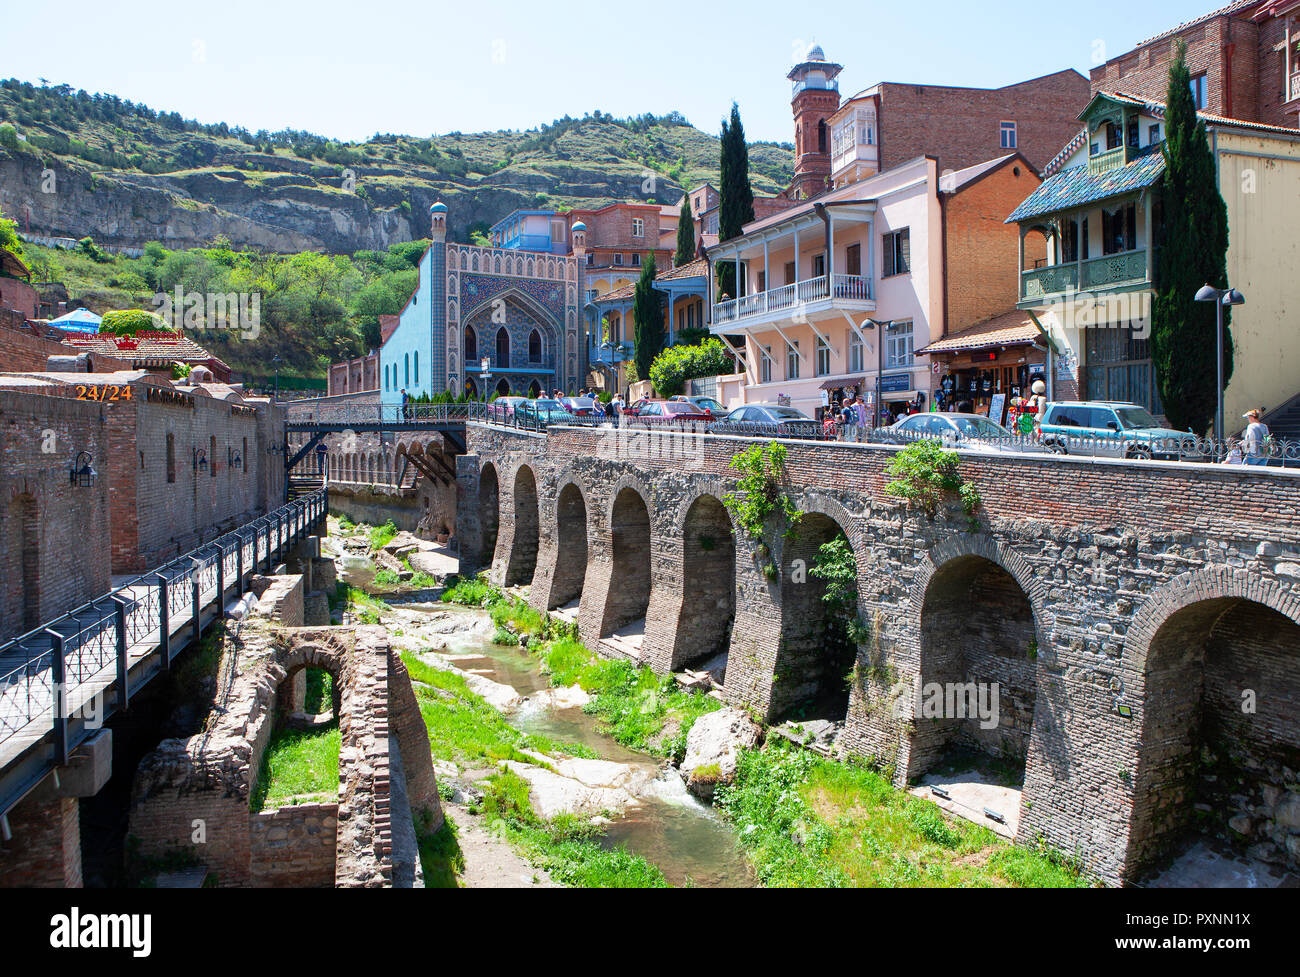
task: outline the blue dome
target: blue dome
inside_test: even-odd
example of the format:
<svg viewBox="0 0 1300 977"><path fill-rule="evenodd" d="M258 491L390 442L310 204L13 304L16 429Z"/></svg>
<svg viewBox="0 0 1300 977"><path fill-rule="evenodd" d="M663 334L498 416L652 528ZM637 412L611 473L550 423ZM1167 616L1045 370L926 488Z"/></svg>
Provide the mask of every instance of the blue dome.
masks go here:
<svg viewBox="0 0 1300 977"><path fill-rule="evenodd" d="M446 212L448 208L445 204L440 201L432 205L430 208L430 213L439 213Z"/></svg>
<svg viewBox="0 0 1300 977"><path fill-rule="evenodd" d="M572 226L572 231L576 232L579 231L586 231L586 225L581 221L577 221Z"/></svg>
<svg viewBox="0 0 1300 977"><path fill-rule="evenodd" d="M811 62L814 61L825 61L826 59L824 52L820 44L814 43L809 48L805 56L805 61Z"/></svg>

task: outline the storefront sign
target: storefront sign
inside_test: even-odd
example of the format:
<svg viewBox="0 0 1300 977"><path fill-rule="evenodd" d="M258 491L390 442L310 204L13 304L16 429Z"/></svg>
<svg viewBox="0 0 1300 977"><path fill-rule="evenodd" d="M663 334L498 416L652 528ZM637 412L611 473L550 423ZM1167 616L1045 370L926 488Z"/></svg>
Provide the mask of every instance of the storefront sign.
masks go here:
<svg viewBox="0 0 1300 977"><path fill-rule="evenodd" d="M912 379L909 373L883 375L880 380L880 388L882 393L896 393L909 391L912 387Z"/></svg>

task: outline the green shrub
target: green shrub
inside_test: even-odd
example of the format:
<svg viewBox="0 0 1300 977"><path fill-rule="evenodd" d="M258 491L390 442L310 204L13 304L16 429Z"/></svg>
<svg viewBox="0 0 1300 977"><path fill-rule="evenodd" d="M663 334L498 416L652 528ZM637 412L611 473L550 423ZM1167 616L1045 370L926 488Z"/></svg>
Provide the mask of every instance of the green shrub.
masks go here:
<svg viewBox="0 0 1300 977"><path fill-rule="evenodd" d="M102 334L124 337L129 337L141 332L174 332L165 326L162 319L151 311L136 309L110 311L103 316L99 331Z"/></svg>
<svg viewBox="0 0 1300 977"><path fill-rule="evenodd" d="M735 369L734 360L721 340L710 338L697 345L674 345L663 350L655 359L649 368L649 377L660 397L670 397L683 393L687 382L692 379L733 373Z"/></svg>
<svg viewBox="0 0 1300 977"><path fill-rule="evenodd" d="M389 543L396 535L398 530L392 520L388 520L384 525L375 528L370 531L369 538L370 546L372 550L376 550L380 549Z"/></svg>

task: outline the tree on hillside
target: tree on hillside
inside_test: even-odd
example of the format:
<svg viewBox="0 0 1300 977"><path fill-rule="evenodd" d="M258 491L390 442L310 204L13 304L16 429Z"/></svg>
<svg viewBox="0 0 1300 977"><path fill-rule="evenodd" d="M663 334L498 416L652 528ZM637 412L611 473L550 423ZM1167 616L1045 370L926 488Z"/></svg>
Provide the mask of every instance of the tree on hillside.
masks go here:
<svg viewBox="0 0 1300 977"><path fill-rule="evenodd" d="M684 193L680 211L674 265L680 266L694 259L696 248L692 210L689 195Z"/></svg>
<svg viewBox="0 0 1300 977"><path fill-rule="evenodd" d="M1172 427L1204 433L1212 424L1217 404L1216 313L1212 303L1195 302L1196 291L1207 283L1221 289L1227 286L1226 260L1228 225L1226 206L1217 188L1215 165L1203 123L1197 119L1185 57L1185 46L1180 42L1170 68L1165 117L1163 200L1164 222L1163 247L1156 273L1151 340L1156 377L1165 412ZM1224 385L1232 375L1233 345L1224 309Z"/></svg>
<svg viewBox="0 0 1300 977"><path fill-rule="evenodd" d="M642 266L640 276L635 287L633 312L635 343L635 362L638 377L649 378L651 365L663 347L665 339L663 323L662 295L653 287L656 271L655 259L652 252Z"/></svg>
<svg viewBox="0 0 1300 977"><path fill-rule="evenodd" d="M17 223L4 217L0 210L0 248L20 257L23 255L23 250L17 234Z"/></svg>
<svg viewBox="0 0 1300 977"><path fill-rule="evenodd" d="M725 241L740 235L744 225L755 220L752 188L749 177L748 149L737 104L733 102L729 120L723 122L720 138L719 241ZM724 262L718 265L718 284L720 293L738 297L734 264Z"/></svg>

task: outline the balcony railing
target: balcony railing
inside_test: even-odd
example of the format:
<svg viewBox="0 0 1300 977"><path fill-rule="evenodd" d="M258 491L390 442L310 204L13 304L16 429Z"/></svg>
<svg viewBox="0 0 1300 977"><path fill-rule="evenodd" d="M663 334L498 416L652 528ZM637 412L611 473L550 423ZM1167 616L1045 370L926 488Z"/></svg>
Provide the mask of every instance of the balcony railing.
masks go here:
<svg viewBox="0 0 1300 977"><path fill-rule="evenodd" d="M1087 260L1080 263L1072 262L1047 266L1021 273L1021 300L1026 301L1048 297L1072 291L1086 291L1147 282L1146 264L1147 256L1146 248Z"/></svg>
<svg viewBox="0 0 1300 977"><path fill-rule="evenodd" d="M837 274L832 276L825 275L715 304L713 308L713 320L715 324L736 321L750 316L763 315L790 309L799 305L827 300L851 302L873 300L872 280L866 276Z"/></svg>
<svg viewBox="0 0 1300 977"><path fill-rule="evenodd" d="M1123 146L1092 156L1089 160L1089 173L1093 176L1099 175L1119 169L1125 165L1125 150Z"/></svg>
<svg viewBox="0 0 1300 977"><path fill-rule="evenodd" d="M1300 70L1290 76L1288 80L1288 100L1295 100L1300 99Z"/></svg>

